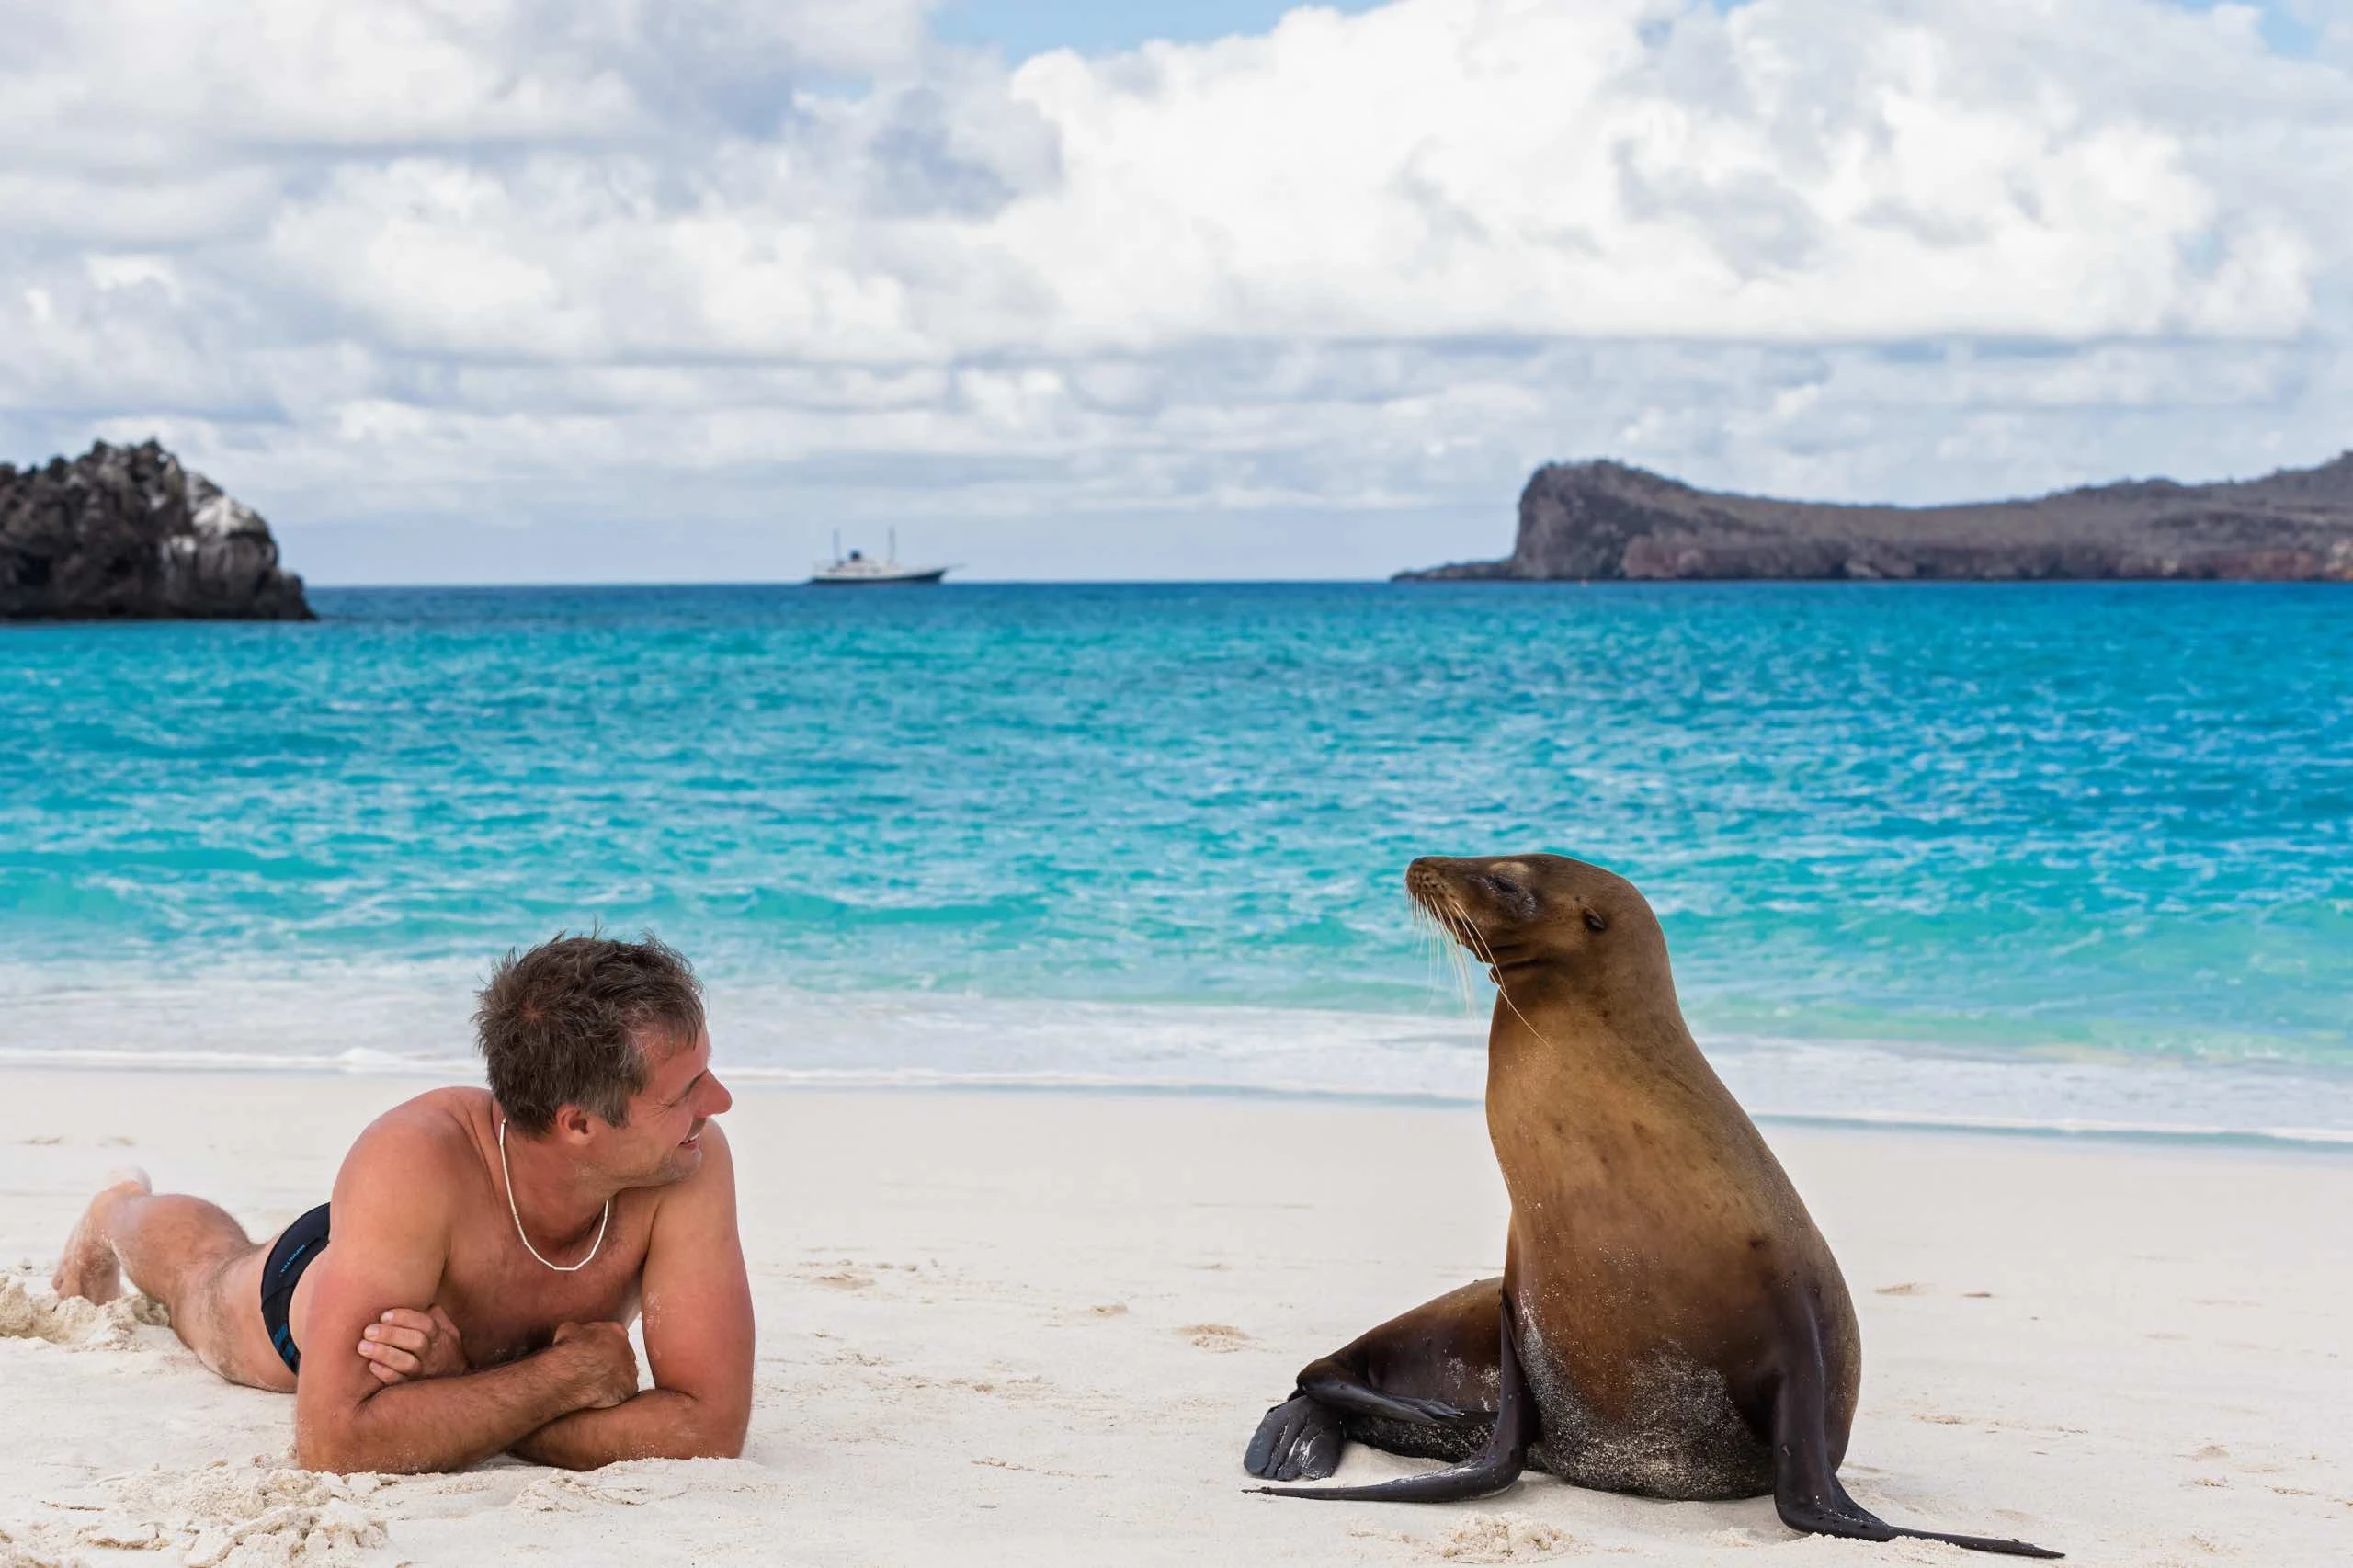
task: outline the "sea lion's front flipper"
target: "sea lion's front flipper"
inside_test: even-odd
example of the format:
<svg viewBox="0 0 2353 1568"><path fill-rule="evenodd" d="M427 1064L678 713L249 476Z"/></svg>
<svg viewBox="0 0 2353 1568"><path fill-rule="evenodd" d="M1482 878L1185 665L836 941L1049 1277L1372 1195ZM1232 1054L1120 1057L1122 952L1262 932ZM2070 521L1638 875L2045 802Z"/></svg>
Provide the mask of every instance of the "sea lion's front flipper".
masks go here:
<svg viewBox="0 0 2353 1568"><path fill-rule="evenodd" d="M1333 1500L1424 1502L1455 1501L1488 1495L1513 1484L1525 1467L1528 1450L1537 1435L1537 1411L1518 1359L1515 1312L1508 1294L1501 1297L1500 1403L1486 1445L1465 1462L1444 1469L1373 1485L1329 1488L1256 1488L1270 1495Z"/></svg>
<svg viewBox="0 0 2353 1568"><path fill-rule="evenodd" d="M1881 1541L1901 1538L1930 1540L1984 1552L2037 1559L2057 1559L2063 1554L2018 1540L1940 1533L1889 1525L1857 1504L1846 1492L1829 1458L1824 1370L1810 1312L1806 1315L1807 1330L1792 1348L1792 1365L1784 1375L1775 1400L1774 1430L1776 1466L1775 1501L1779 1517L1792 1529L1840 1538Z"/></svg>

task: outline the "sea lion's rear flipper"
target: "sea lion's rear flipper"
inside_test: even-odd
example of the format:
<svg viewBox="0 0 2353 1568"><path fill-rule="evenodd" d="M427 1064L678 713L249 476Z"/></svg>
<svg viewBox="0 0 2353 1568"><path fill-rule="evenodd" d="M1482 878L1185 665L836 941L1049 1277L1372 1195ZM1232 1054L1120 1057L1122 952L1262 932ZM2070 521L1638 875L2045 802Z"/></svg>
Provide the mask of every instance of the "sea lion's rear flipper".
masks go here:
<svg viewBox="0 0 2353 1568"><path fill-rule="evenodd" d="M1256 1488L1269 1495L1334 1500L1421 1502L1455 1501L1488 1495L1513 1484L1525 1467L1528 1450L1537 1435L1537 1410L1518 1359L1514 1307L1507 1294L1501 1297L1500 1404L1484 1448L1463 1462L1445 1469L1373 1485L1328 1488Z"/></svg>
<svg viewBox="0 0 2353 1568"><path fill-rule="evenodd" d="M1983 1552L2038 1559L2057 1559L2063 1554L2018 1540L1935 1532L1889 1525L1857 1504L1846 1492L1829 1458L1825 1382L1817 1334L1807 1332L1791 1357L1794 1364L1782 1378L1774 1407L1775 1499L1779 1518L1793 1529L1833 1537L1881 1541L1902 1538L1936 1540Z"/></svg>
<svg viewBox="0 0 2353 1568"><path fill-rule="evenodd" d="M1251 1438L1244 1463L1249 1474L1272 1481L1320 1480L1335 1472L1347 1441L1340 1415L1316 1399L1302 1392L1268 1410Z"/></svg>
<svg viewBox="0 0 2353 1568"><path fill-rule="evenodd" d="M1320 1370L1325 1364L1320 1362L1299 1379L1298 1392L1337 1413L1412 1425L1459 1423L1474 1415L1491 1417L1492 1413L1467 1412L1445 1401L1387 1392L1336 1370Z"/></svg>
<svg viewBox="0 0 2353 1568"><path fill-rule="evenodd" d="M1348 1442L1362 1442L1392 1453L1454 1462L1481 1450L1494 1425L1498 1377L1500 1278L1489 1278L1460 1287L1370 1329L1348 1345L1302 1368L1290 1398L1267 1411L1251 1438L1244 1460L1247 1472L1266 1482L1316 1481L1333 1474Z"/></svg>
<svg viewBox="0 0 2353 1568"><path fill-rule="evenodd" d="M1249 1442L1244 1464L1248 1473L1268 1481L1320 1480L1332 1474L1351 1435L1393 1451L1452 1459L1480 1445L1483 1436L1457 1442L1461 1427L1492 1424L1493 1412L1466 1412L1445 1401L1388 1392L1374 1387L1343 1359L1327 1357L1302 1371L1292 1397L1267 1411Z"/></svg>

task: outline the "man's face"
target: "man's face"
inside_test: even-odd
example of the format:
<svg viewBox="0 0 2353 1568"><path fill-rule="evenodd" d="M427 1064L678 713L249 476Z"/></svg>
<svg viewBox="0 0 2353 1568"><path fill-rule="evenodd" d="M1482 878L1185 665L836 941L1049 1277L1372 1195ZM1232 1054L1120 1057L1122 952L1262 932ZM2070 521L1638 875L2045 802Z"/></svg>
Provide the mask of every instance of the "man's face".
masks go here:
<svg viewBox="0 0 2353 1568"><path fill-rule="evenodd" d="M680 1181L696 1173L703 1160L699 1139L708 1119L731 1108L733 1097L710 1069L711 1047L706 1028L686 1049L650 1047L653 1061L646 1086L631 1099L626 1126L603 1128L608 1142L606 1168L631 1186L658 1186Z"/></svg>

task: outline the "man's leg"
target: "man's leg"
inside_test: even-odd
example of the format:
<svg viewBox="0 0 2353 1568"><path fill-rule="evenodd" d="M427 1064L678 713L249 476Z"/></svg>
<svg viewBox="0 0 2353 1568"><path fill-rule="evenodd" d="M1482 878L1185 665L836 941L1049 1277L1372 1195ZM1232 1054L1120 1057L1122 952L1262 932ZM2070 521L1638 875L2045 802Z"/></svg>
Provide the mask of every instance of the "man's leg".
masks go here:
<svg viewBox="0 0 2353 1568"><path fill-rule="evenodd" d="M176 1335L210 1369L232 1381L280 1392L291 1391L295 1380L269 1345L260 1322L259 1275L263 1251L228 1213L206 1200L181 1195L154 1195L145 1173L129 1170L97 1195L69 1237L51 1282L58 1294L103 1303L120 1295L125 1273L132 1285L167 1307Z"/></svg>

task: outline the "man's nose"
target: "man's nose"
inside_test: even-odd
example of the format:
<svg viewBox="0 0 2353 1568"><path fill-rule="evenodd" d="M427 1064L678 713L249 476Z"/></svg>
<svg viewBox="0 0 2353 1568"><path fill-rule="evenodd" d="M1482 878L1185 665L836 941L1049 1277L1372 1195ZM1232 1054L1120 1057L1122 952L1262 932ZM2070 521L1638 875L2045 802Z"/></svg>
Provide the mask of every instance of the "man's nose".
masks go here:
<svg viewBox="0 0 2353 1568"><path fill-rule="evenodd" d="M701 1114L706 1117L720 1115L733 1108L733 1095L714 1074L706 1079L706 1094Z"/></svg>

